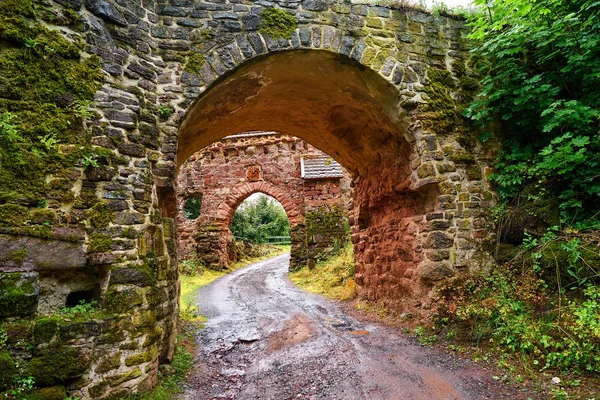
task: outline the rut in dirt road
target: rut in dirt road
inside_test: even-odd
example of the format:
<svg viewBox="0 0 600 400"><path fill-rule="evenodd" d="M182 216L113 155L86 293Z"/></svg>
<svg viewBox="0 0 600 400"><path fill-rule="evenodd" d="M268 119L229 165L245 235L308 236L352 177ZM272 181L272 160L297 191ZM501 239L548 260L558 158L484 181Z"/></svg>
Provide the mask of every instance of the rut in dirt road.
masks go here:
<svg viewBox="0 0 600 400"><path fill-rule="evenodd" d="M283 255L247 267L225 276L200 290L198 294L198 302L201 312L208 316L208 322L198 335L199 348L193 374L186 387L183 399L366 399L371 400L386 399L518 399L527 397L515 389L492 379L491 373L477 365L417 344L398 329L376 324L363 324L345 314L336 303L301 290L291 283L287 277L289 255Z"/></svg>

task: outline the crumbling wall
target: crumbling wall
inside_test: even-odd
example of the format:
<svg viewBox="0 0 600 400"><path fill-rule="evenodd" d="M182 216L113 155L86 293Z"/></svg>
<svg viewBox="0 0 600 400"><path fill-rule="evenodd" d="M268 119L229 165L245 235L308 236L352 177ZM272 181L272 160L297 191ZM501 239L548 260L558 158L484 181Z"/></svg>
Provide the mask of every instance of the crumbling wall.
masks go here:
<svg viewBox="0 0 600 400"><path fill-rule="evenodd" d="M237 206L253 192L262 192L272 196L282 204L289 218L292 231L292 257L290 263L292 269L302 266L309 259L321 258L331 252L332 244L343 244L349 236L347 218L351 194L349 174L345 171L343 176L324 179L303 179L301 175L301 157L325 157L322 152L299 138L273 133L264 132L236 135L217 142L191 156L181 167L178 177L178 246L179 256L184 258L197 257L209 267L222 268L228 265L228 248L231 243L229 224ZM201 199L198 217L193 219L185 218L184 205L191 198ZM323 227L315 217L328 214L330 223ZM310 225L310 234L304 227ZM336 224L330 221L336 216ZM298 233L307 232L308 236Z"/></svg>

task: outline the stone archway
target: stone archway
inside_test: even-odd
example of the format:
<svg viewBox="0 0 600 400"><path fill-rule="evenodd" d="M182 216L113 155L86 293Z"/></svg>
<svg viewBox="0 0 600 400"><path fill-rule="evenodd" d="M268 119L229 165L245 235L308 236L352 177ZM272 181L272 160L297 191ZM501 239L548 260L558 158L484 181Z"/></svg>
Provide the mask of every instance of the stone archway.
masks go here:
<svg viewBox="0 0 600 400"><path fill-rule="evenodd" d="M324 257L331 252L334 242L343 243L347 241L347 216L351 194L349 174L333 158L298 138L273 132L251 132L227 137L197 152L184 163L179 173L177 194L178 208L178 254L181 259L196 258L206 265L222 268L229 265L228 249L231 245L229 226L234 212L242 201L251 194L261 192L278 200L285 209L292 231L290 269L305 266L307 258L316 259ZM191 199L200 199L196 217L185 218L184 206ZM316 222L317 218L328 221L325 227ZM305 221L311 228L306 232ZM308 223L304 220L308 214Z"/></svg>
<svg viewBox="0 0 600 400"><path fill-rule="evenodd" d="M328 1L269 2L135 1L108 0L100 2L69 2L78 15L77 30L53 25L53 32L73 42L85 43L84 60L93 55L102 73L102 88L94 95L93 114L85 127L86 157L98 157L97 167L77 161L49 181L53 206L39 210L25 199L0 205L5 216L18 216L4 221L0 243L0 280L10 283L0 288L0 298L18 284L23 308L10 313L10 318L32 317L20 332L29 332L12 355L33 360L29 365L45 365L61 352L85 361L70 378L52 377L52 383L69 385L71 393L82 399L124 397L134 389L144 390L155 384L159 363L169 359L175 346L178 287L175 181L179 167L192 152L226 135L254 129L268 129L299 136L335 157L351 172L356 193L351 218L359 295L386 302L391 308L427 317L435 303L435 288L448 277L486 266L489 256L485 246L491 236L491 220L486 212L493 197L483 177L488 152L474 138L470 129L457 123L457 104L477 85L467 48L461 37L465 30L464 21L407 8ZM48 295L55 291L53 277L77 271L88 278L107 317L99 320L80 322L92 326L75 341L60 341L58 324L42 343L30 336L44 320L34 320ZM260 32L261 13L266 4L285 7L298 24L289 38L274 38ZM58 1L48 3L61 17L39 23L44 27L73 20L73 12ZM39 221L39 230L24 226L23 221ZM67 154L76 148L61 142L58 147ZM59 251L61 263L45 259ZM86 290L68 282L69 291ZM118 335L106 334L118 326Z"/></svg>
<svg viewBox="0 0 600 400"><path fill-rule="evenodd" d="M357 292L368 299L378 299L399 310L427 314L436 284L461 272L466 267L477 268L486 263L485 257L477 257L477 244L468 235L476 229L473 225L474 212L463 207L479 208L479 203L470 204L467 199L476 198L481 186L479 180L475 185L448 155L450 148L443 148L437 136L422 126L429 116L402 101L401 90L378 70L374 70L343 54L320 50L290 50L257 55L230 71L226 71L189 106L180 128L177 159L180 164L188 155L222 137L242 131L271 130L300 137L335 157L352 175L355 193L351 222L356 264Z"/></svg>

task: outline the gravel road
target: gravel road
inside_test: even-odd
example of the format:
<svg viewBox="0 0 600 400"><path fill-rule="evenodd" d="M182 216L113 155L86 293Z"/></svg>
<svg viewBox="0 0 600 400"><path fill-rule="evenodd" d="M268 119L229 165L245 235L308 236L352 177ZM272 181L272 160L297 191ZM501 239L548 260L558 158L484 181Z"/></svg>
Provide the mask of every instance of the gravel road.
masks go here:
<svg viewBox="0 0 600 400"><path fill-rule="evenodd" d="M322 297L308 293L296 287L287 277L289 255L283 255L243 268L219 279L198 291L198 304L202 313L208 316L206 327L198 332L199 348L193 373L186 385L183 399L336 399L344 400L363 399L373 400L412 399L515 399L528 398L525 394L492 378L492 372L479 365L433 348L424 347L398 329L378 324L362 323L346 314L338 304Z"/></svg>

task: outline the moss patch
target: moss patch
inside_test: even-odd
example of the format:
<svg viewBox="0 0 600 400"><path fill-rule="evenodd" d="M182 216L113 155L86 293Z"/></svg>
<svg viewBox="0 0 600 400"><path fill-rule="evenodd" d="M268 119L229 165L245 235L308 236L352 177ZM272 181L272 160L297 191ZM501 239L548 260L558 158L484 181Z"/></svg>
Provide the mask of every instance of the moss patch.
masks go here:
<svg viewBox="0 0 600 400"><path fill-rule="evenodd" d="M44 350L44 354L38 357L34 357L30 362L27 369L27 373L34 377L36 384L50 386L64 381L82 376L88 368L91 360L91 355L86 349L64 346L59 344L55 344Z"/></svg>
<svg viewBox="0 0 600 400"><path fill-rule="evenodd" d="M88 253L93 253L106 252L110 250L113 242L113 240L110 236L103 234L91 234L89 237L88 249Z"/></svg>
<svg viewBox="0 0 600 400"><path fill-rule="evenodd" d="M202 68L205 62L205 59L203 54L193 52L189 52L187 58L185 69L188 72L196 75L200 75L201 68Z"/></svg>
<svg viewBox="0 0 600 400"><path fill-rule="evenodd" d="M19 249L21 250L16 250L12 252L9 256L9 258L13 261L17 263L21 263L26 259L27 255L27 249Z"/></svg>
<svg viewBox="0 0 600 400"><path fill-rule="evenodd" d="M30 276L25 276L21 273L0 273L0 318L11 316L26 316L34 313L37 305L37 293L38 289L34 277Z"/></svg>
<svg viewBox="0 0 600 400"><path fill-rule="evenodd" d="M11 384L13 379L17 372L14 361L10 355L7 351L0 351L0 392L7 389Z"/></svg>
<svg viewBox="0 0 600 400"><path fill-rule="evenodd" d="M77 105L93 100L94 94L100 87L102 78L99 58L93 57L82 60L80 55L84 45L82 40L67 40L59 32L48 29L34 19L48 8L31 0L5 0L0 3L0 39L4 42L0 55L0 147L0 203L34 207L45 198L62 201L71 196L72 179L63 187L54 189L51 181L47 182L46 177L66 178L67 169L77 163L80 158L90 150L91 137L85 132L81 117L77 111ZM11 219L0 213L0 225L18 226L23 224L23 209Z"/></svg>
<svg viewBox="0 0 600 400"><path fill-rule="evenodd" d="M260 33L267 35L275 39L281 38L290 39L297 28L297 22L293 15L288 12L278 8L268 8L263 10L261 14L262 20L262 24L259 30Z"/></svg>
<svg viewBox="0 0 600 400"><path fill-rule="evenodd" d="M107 227L115 218L115 214L106 203L99 202L90 209L86 211L86 216L88 219L91 226L99 229Z"/></svg>

